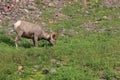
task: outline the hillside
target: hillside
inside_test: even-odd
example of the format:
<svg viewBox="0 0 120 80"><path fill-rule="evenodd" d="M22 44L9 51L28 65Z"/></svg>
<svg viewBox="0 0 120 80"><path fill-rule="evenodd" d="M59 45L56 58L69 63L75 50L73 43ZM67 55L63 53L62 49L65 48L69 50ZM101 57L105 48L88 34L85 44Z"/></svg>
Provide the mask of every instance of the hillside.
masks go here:
<svg viewBox="0 0 120 80"><path fill-rule="evenodd" d="M19 0L16 0L17 2L10 3L10 2L5 5L14 5L11 7L3 8L7 6L1 6L0 25L0 80L120 80L120 48L119 50L120 44L120 26L119 28L120 22L120 11L119 7L120 1L118 0L109 1L107 0L102 1L96 0L90 0L86 2L86 0L64 0L66 1L60 0L28 0L31 2L24 2L24 0L21 0L22 2ZM33 23L43 25L47 30L51 32L51 31L60 32L60 34L57 40L57 43L54 47L50 46L48 42L44 40L39 41L39 47L34 47L32 40L22 38L19 43L19 47L17 49L15 46L14 39L17 35L14 33L9 35L9 30L13 28L12 24L19 19L24 20Z"/></svg>

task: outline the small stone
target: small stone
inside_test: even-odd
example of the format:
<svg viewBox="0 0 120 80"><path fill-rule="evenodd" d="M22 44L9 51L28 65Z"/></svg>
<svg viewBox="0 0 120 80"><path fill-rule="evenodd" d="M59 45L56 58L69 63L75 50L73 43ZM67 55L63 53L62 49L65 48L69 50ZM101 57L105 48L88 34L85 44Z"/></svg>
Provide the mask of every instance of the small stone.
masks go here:
<svg viewBox="0 0 120 80"><path fill-rule="evenodd" d="M38 14L42 14L42 11L38 10L36 10L35 13Z"/></svg>
<svg viewBox="0 0 120 80"><path fill-rule="evenodd" d="M39 65L35 65L34 67L34 71L38 71L39 67Z"/></svg>
<svg viewBox="0 0 120 80"><path fill-rule="evenodd" d="M3 8L4 13L5 12L9 11L8 10L8 9L5 5Z"/></svg>
<svg viewBox="0 0 120 80"><path fill-rule="evenodd" d="M28 13L30 12L26 9L23 10L27 13Z"/></svg>
<svg viewBox="0 0 120 80"><path fill-rule="evenodd" d="M72 4L72 2L70 1L67 3Z"/></svg>
<svg viewBox="0 0 120 80"><path fill-rule="evenodd" d="M107 16L103 16L103 19L108 19L108 17Z"/></svg>
<svg viewBox="0 0 120 80"><path fill-rule="evenodd" d="M52 59L51 58L50 62L54 63L58 61L56 59Z"/></svg>
<svg viewBox="0 0 120 80"><path fill-rule="evenodd" d="M50 71L51 73L55 73L56 72L56 68L51 68Z"/></svg>
<svg viewBox="0 0 120 80"><path fill-rule="evenodd" d="M23 66L21 65L18 66L18 71L22 71L23 70Z"/></svg>
<svg viewBox="0 0 120 80"><path fill-rule="evenodd" d="M48 74L49 72L49 70L45 69L41 72L44 74Z"/></svg>
<svg viewBox="0 0 120 80"><path fill-rule="evenodd" d="M55 6L54 3L49 3L48 6L50 7L54 7Z"/></svg>
<svg viewBox="0 0 120 80"><path fill-rule="evenodd" d="M45 27L46 25L46 23L45 22L41 22L41 25Z"/></svg>
<svg viewBox="0 0 120 80"><path fill-rule="evenodd" d="M0 22L2 22L2 19L0 19Z"/></svg>
<svg viewBox="0 0 120 80"><path fill-rule="evenodd" d="M63 65L60 61L57 61L56 64L57 67L59 67Z"/></svg>
<svg viewBox="0 0 120 80"><path fill-rule="evenodd" d="M36 7L30 5L28 6L29 10L31 10L32 11L36 9Z"/></svg>
<svg viewBox="0 0 120 80"><path fill-rule="evenodd" d="M19 2L21 0L16 0L14 1Z"/></svg>
<svg viewBox="0 0 120 80"><path fill-rule="evenodd" d="M83 4L85 7L89 6L89 4L86 0Z"/></svg>
<svg viewBox="0 0 120 80"><path fill-rule="evenodd" d="M61 13L56 14L57 17L64 17L65 15Z"/></svg>
<svg viewBox="0 0 120 80"><path fill-rule="evenodd" d="M18 74L21 75L23 70L23 66L21 65L19 65L18 68Z"/></svg>

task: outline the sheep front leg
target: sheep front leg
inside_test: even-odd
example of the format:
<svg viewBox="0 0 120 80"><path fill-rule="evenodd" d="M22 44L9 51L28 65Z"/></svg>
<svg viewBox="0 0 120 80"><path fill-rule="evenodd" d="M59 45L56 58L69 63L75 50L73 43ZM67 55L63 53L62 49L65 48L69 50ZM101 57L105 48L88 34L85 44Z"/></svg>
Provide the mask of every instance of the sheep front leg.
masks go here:
<svg viewBox="0 0 120 80"><path fill-rule="evenodd" d="M17 38L16 36L15 41L16 49L18 47L18 43L23 33L24 32L19 32Z"/></svg>
<svg viewBox="0 0 120 80"><path fill-rule="evenodd" d="M18 43L20 39L20 36L18 36L15 38L15 42L16 48L18 47Z"/></svg>
<svg viewBox="0 0 120 80"><path fill-rule="evenodd" d="M38 36L34 35L34 37L33 42L35 47L38 47Z"/></svg>

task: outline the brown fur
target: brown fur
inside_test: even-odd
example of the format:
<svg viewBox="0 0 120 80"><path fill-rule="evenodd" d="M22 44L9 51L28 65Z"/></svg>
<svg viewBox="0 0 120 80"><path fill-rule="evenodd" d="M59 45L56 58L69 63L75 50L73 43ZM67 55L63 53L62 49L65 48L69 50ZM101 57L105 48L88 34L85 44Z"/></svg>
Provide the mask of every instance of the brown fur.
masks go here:
<svg viewBox="0 0 120 80"><path fill-rule="evenodd" d="M39 46L38 45L38 41L42 39L49 41L49 42L51 45L55 45L56 43L56 34L58 33L49 33L45 32L45 30L41 27L39 25L24 21L23 22L22 20L20 25L16 27L14 25L14 28L17 34L18 34L16 38L15 39L15 43L17 48L18 46L18 42L20 39L22 37L30 39L32 39L35 47Z"/></svg>

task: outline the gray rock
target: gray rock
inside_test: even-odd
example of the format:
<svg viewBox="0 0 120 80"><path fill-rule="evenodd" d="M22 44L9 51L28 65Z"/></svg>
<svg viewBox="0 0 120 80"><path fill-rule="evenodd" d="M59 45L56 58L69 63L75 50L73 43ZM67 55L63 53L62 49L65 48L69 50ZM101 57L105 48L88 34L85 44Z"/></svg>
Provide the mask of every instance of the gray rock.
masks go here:
<svg viewBox="0 0 120 80"><path fill-rule="evenodd" d="M29 13L29 10L25 9L23 10L27 13Z"/></svg>
<svg viewBox="0 0 120 80"><path fill-rule="evenodd" d="M50 71L51 73L55 73L56 72L56 68L51 68Z"/></svg>
<svg viewBox="0 0 120 80"><path fill-rule="evenodd" d="M35 12L36 14L40 14L41 16L42 12L41 10L36 10Z"/></svg>

